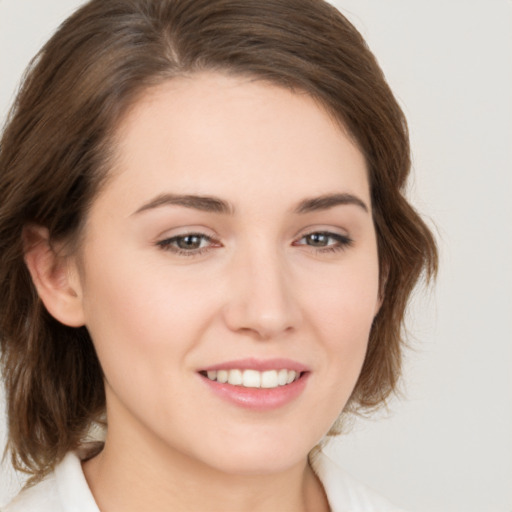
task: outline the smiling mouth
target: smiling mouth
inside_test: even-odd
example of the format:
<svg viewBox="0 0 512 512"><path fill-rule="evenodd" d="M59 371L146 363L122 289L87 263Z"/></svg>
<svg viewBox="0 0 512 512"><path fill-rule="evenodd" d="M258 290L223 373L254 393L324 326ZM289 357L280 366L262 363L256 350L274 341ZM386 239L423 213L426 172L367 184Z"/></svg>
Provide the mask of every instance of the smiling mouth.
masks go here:
<svg viewBox="0 0 512 512"><path fill-rule="evenodd" d="M202 376L207 378L212 381L224 384L226 383L235 386L249 388L254 388L271 389L286 386L300 379L306 372L302 372L286 369L259 371L251 369L228 369L224 370L219 370L203 371L199 372Z"/></svg>

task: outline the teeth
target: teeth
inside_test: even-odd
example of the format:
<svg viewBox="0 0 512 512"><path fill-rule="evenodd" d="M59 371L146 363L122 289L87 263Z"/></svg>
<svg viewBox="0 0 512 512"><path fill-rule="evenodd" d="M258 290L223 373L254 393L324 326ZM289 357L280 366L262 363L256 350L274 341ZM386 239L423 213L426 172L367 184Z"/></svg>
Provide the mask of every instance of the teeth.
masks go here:
<svg viewBox="0 0 512 512"><path fill-rule="evenodd" d="M255 370L248 370L233 369L229 370L209 371L205 373L208 379L222 383L228 383L232 385L250 388L264 388L268 389L275 388L292 383L300 377L300 373L293 370L282 369L278 371L272 370L260 372Z"/></svg>
<svg viewBox="0 0 512 512"><path fill-rule="evenodd" d="M288 371L284 369L282 370L280 370L277 376L278 382L279 385L282 386L287 384L288 378Z"/></svg>
<svg viewBox="0 0 512 512"><path fill-rule="evenodd" d="M243 381L243 375L241 370L235 370L230 370L228 373L228 383L232 385L242 385Z"/></svg>
<svg viewBox="0 0 512 512"><path fill-rule="evenodd" d="M242 385L245 387L257 388L261 387L261 373L257 371L253 370L245 370L243 373L243 378Z"/></svg>
<svg viewBox="0 0 512 512"><path fill-rule="evenodd" d="M275 369L271 371L262 372L261 377L261 388L274 388L281 384L278 379L278 373ZM287 370L281 370L281 372L287 373Z"/></svg>

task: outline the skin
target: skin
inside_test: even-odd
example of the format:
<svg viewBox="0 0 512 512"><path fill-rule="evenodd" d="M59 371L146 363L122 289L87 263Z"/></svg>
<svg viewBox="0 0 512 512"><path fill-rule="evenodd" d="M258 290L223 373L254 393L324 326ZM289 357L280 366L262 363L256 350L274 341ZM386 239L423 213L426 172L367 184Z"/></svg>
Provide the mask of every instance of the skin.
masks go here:
<svg viewBox="0 0 512 512"><path fill-rule="evenodd" d="M104 371L109 429L104 451L84 464L85 475L102 512L142 510L282 511L329 510L322 488L308 464L308 454L330 428L349 399L364 360L370 328L379 307L377 247L364 157L340 126L311 97L257 81L208 73L175 79L145 93L119 125L116 165L110 178L94 202L86 223L82 246L77 256L67 260L61 273L53 271L54 293L45 292L44 256L27 260L46 306L63 323L88 326ZM310 371L303 393L285 406L269 411L252 411L232 404L213 394L197 371L208 366L246 357L261 359L288 358L306 365ZM164 193L216 197L228 204L229 212L204 211L190 206L154 202ZM333 194L349 194L355 201L297 212L297 205L306 200ZM199 233L200 250L177 247L188 233ZM311 233L330 233L316 238Z"/></svg>

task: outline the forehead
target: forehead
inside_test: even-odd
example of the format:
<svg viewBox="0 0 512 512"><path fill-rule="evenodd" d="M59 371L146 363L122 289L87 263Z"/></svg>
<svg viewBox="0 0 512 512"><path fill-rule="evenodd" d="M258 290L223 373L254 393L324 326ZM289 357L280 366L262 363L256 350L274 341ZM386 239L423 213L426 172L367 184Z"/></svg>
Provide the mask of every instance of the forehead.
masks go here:
<svg viewBox="0 0 512 512"><path fill-rule="evenodd" d="M213 73L204 73L170 80L144 93L119 124L113 178L109 186L117 187L127 200L133 195L150 195L160 192L219 195L235 202L245 199L249 190L252 197L272 195L281 202L301 196L314 196L338 191L356 193L369 202L368 184L364 157L343 129L323 107L306 93L294 92L262 81Z"/></svg>

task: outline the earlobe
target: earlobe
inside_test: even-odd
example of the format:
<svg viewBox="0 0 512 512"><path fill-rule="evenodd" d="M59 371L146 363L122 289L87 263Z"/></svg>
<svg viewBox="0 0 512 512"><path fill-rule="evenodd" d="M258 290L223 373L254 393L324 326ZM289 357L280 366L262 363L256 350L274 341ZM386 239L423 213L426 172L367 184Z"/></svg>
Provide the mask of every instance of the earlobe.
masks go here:
<svg viewBox="0 0 512 512"><path fill-rule="evenodd" d="M72 259L59 253L58 248L53 246L50 240L48 229L41 226L31 225L25 227L23 231L24 253L24 259L40 298L48 311L54 318L62 323L71 327L79 327L84 325L84 318L80 282L75 264Z"/></svg>

